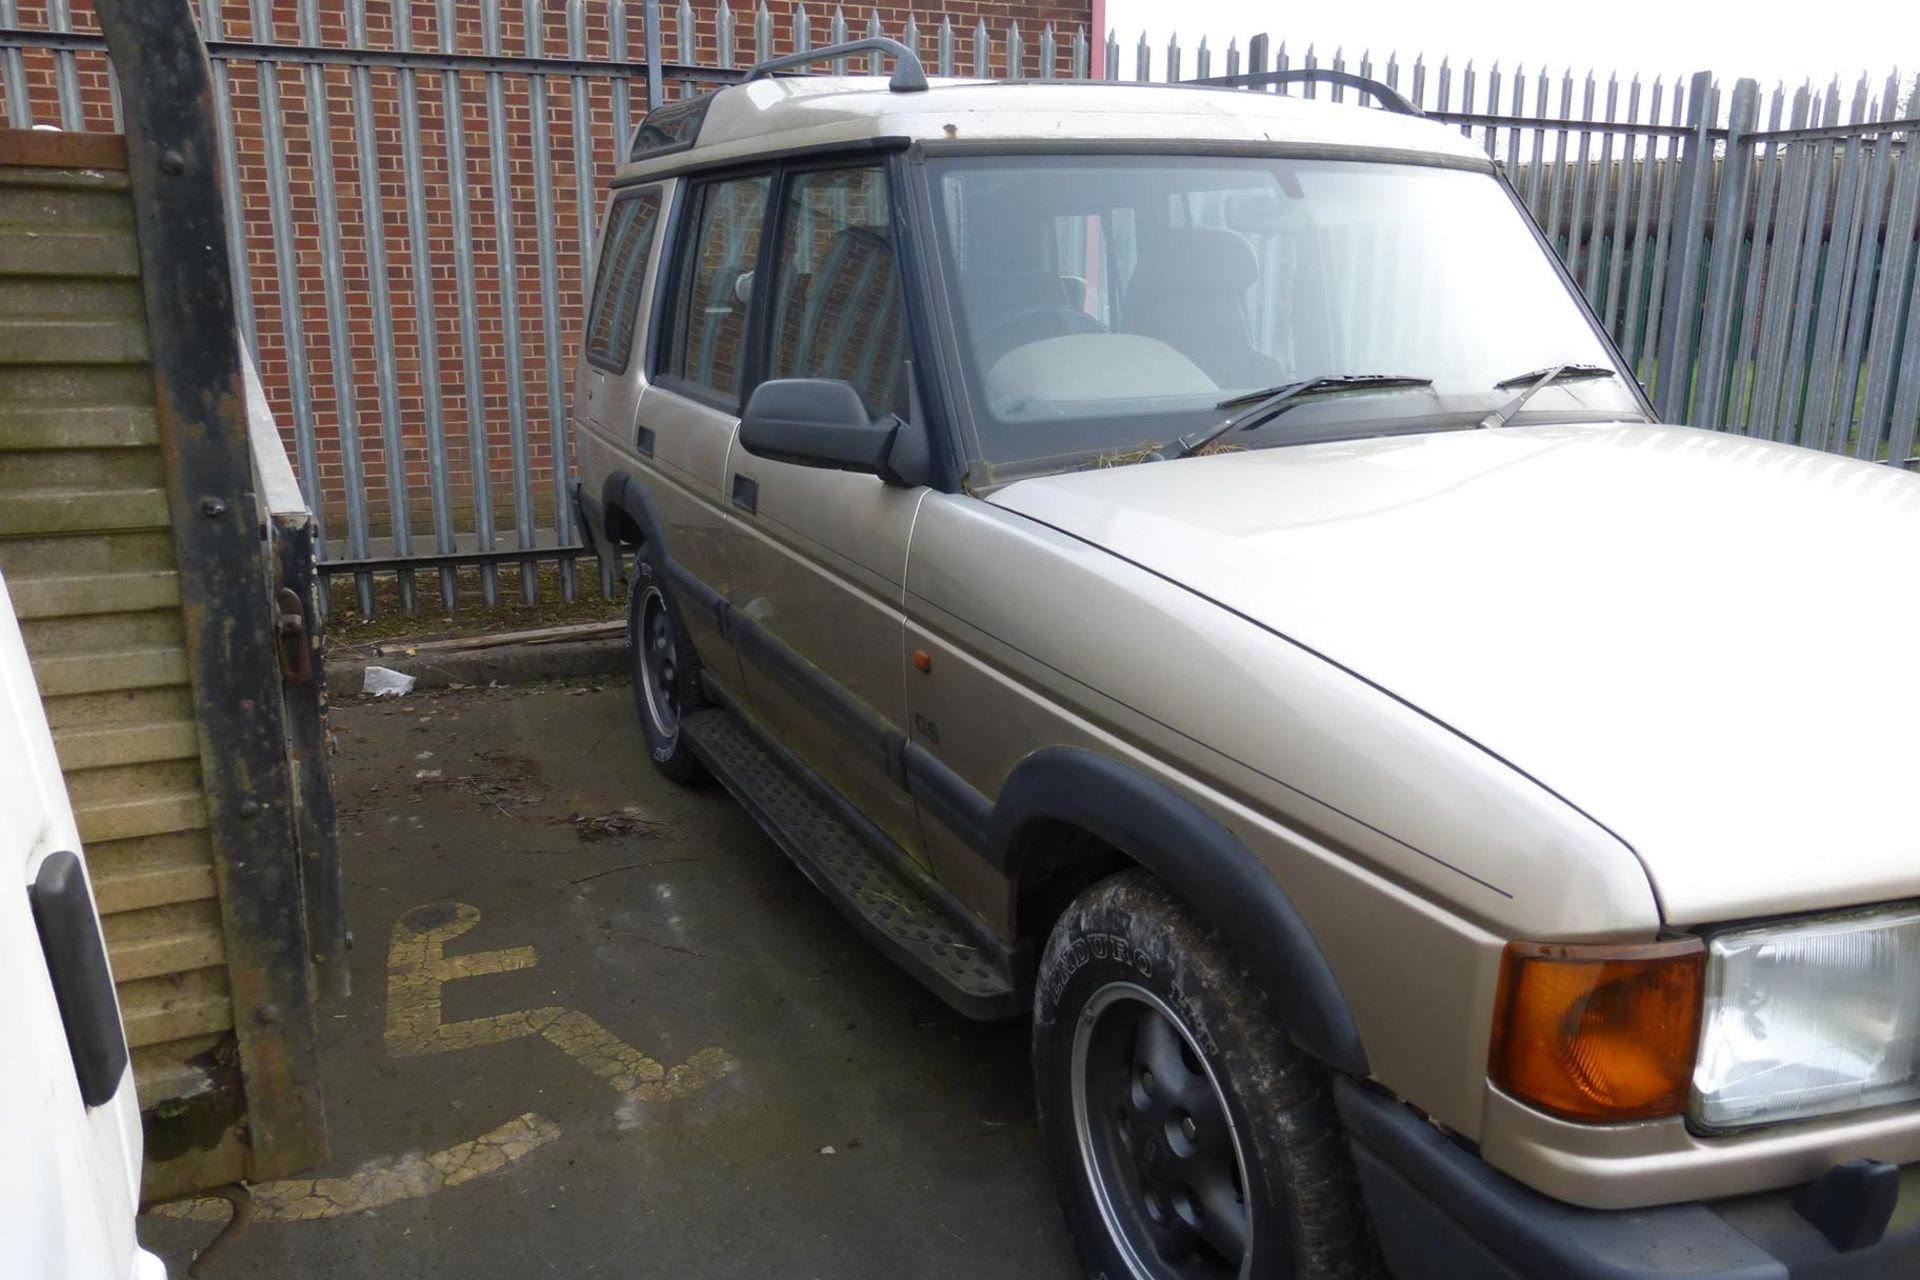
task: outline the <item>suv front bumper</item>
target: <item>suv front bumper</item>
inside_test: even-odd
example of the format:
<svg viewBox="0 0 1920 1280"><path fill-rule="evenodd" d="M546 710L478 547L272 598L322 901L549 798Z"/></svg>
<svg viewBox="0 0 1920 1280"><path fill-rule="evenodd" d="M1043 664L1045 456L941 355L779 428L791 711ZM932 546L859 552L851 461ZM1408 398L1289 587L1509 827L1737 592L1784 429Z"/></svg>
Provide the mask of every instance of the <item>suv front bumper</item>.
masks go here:
<svg viewBox="0 0 1920 1280"><path fill-rule="evenodd" d="M1712 1202L1607 1211L1574 1207L1538 1194L1492 1167L1396 1100L1340 1078L1334 1093L1352 1144L1366 1200L1383 1254L1397 1280L1486 1277L1490 1280L1649 1280L1665 1276L1705 1280L1855 1280L1920 1276L1920 1164L1901 1169L1899 1201L1884 1236L1876 1244L1847 1253L1839 1250L1793 1208L1794 1191L1784 1191Z"/></svg>

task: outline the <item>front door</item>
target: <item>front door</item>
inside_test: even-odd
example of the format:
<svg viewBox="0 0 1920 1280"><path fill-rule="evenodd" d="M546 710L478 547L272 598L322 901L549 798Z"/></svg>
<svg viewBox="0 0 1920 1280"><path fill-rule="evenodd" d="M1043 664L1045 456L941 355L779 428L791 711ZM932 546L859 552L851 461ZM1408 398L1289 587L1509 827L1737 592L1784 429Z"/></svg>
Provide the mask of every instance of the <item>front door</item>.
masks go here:
<svg viewBox="0 0 1920 1280"><path fill-rule="evenodd" d="M736 443L727 464L733 605L764 636L756 656L751 641L740 639L750 710L759 721L900 845L919 857L920 841L915 809L890 756L904 734L904 579L909 538L916 510L927 490L891 487L874 476L774 462L748 454ZM796 169L784 176L768 280L754 283L755 306L765 306L766 378L817 377L850 381L874 418L896 409L908 346L886 170L878 163Z"/></svg>

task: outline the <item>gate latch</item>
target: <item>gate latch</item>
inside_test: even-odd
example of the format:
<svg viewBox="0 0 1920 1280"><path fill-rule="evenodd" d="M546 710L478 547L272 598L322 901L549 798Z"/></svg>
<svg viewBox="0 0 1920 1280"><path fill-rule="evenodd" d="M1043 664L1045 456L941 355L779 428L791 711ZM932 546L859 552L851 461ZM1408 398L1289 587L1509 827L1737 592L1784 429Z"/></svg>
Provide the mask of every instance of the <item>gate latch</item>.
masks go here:
<svg viewBox="0 0 1920 1280"><path fill-rule="evenodd" d="M276 635L280 668L285 682L300 684L310 683L313 678L312 656L302 603L298 595L290 589L281 588L277 596Z"/></svg>

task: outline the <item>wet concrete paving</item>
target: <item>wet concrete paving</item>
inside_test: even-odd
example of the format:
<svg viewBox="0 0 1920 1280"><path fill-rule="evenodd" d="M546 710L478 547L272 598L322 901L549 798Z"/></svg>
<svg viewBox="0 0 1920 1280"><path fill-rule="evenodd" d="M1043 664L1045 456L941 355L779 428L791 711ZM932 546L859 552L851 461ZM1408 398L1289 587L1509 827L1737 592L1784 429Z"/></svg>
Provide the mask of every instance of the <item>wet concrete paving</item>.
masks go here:
<svg viewBox="0 0 1920 1280"><path fill-rule="evenodd" d="M215 1270L225 1280L398 1276L471 1280L529 1276L1068 1277L1076 1274L1033 1127L1024 1023L967 1024L870 950L724 793L666 784L648 765L626 686L451 691L335 708L337 785L353 947L353 996L320 1008L320 1038L333 1157L316 1178L259 1188L261 1215ZM143 1217L140 1234L179 1277L225 1215L208 1207L203 1217Z"/></svg>

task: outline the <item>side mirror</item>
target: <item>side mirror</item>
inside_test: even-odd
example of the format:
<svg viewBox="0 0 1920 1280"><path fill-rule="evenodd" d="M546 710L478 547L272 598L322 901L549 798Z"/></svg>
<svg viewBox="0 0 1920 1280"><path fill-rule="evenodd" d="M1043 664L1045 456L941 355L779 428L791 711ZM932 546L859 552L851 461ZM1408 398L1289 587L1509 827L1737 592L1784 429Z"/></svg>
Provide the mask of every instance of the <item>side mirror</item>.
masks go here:
<svg viewBox="0 0 1920 1280"><path fill-rule="evenodd" d="M742 414L739 444L753 455L792 464L873 474L891 484L910 488L928 482L928 457L923 430L891 414L870 418L858 392L845 380L810 378L766 380L755 389Z"/></svg>

